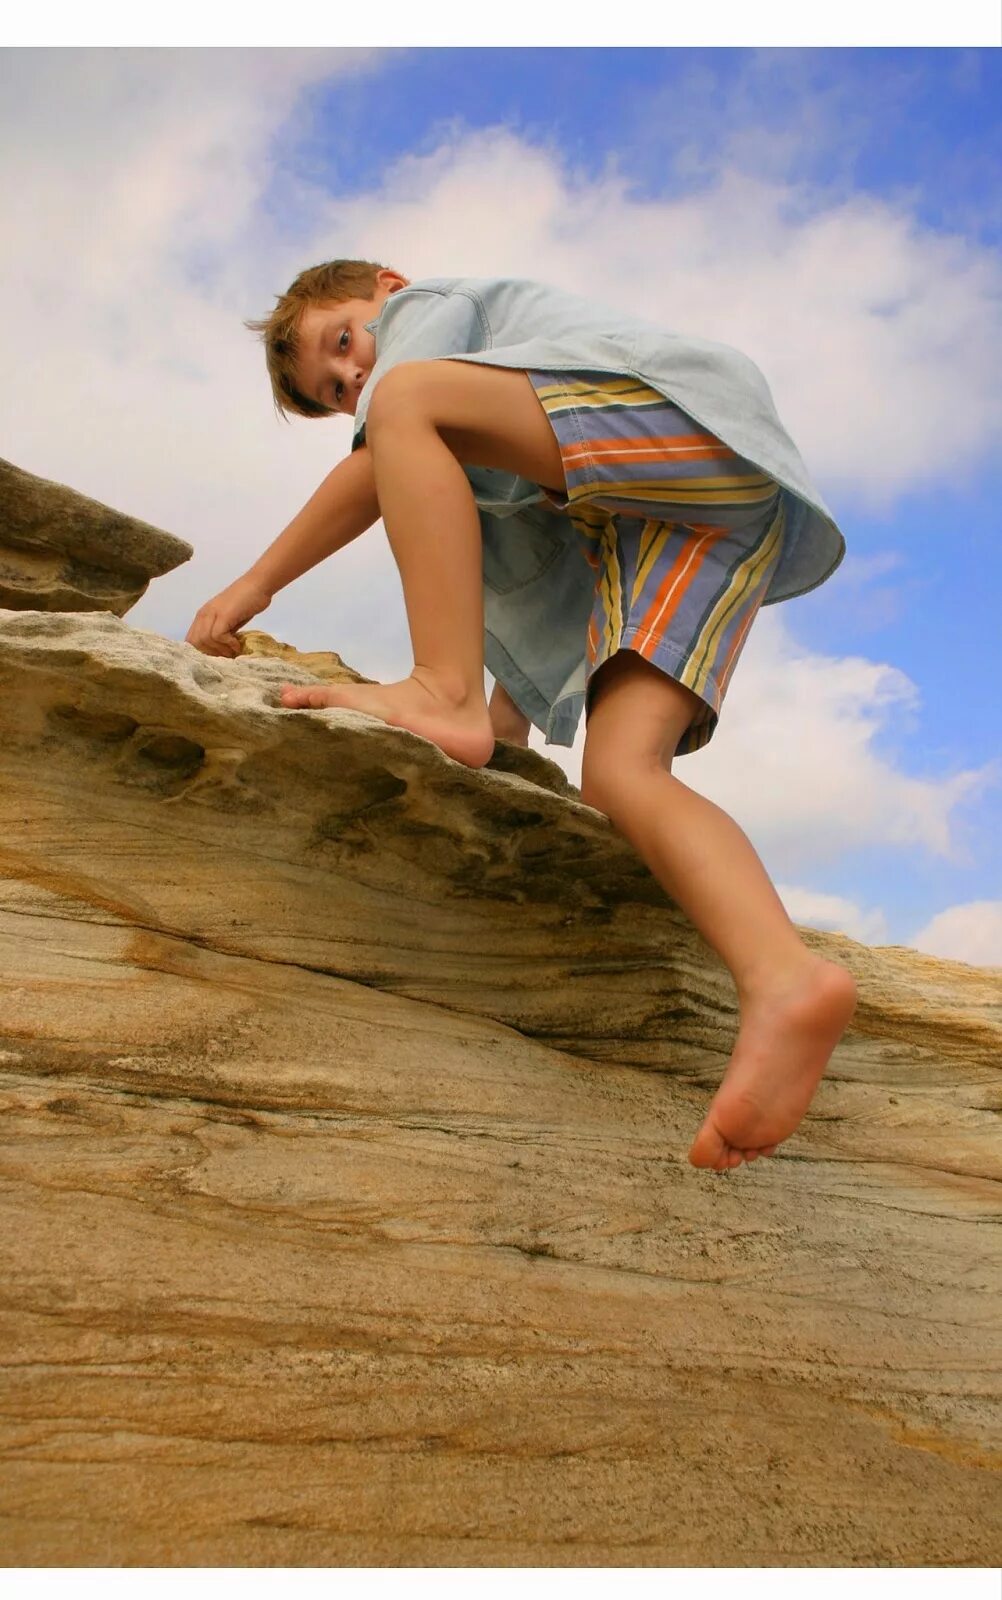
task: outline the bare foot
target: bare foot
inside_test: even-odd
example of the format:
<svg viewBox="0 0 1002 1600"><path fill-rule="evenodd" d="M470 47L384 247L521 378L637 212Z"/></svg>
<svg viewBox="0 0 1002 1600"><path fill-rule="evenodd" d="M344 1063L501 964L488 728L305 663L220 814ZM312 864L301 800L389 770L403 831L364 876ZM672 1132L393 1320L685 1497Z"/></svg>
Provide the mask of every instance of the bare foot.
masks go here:
<svg viewBox="0 0 1002 1600"><path fill-rule="evenodd" d="M794 981L789 978L772 990L759 992L743 1005L739 1035L727 1071L687 1157L693 1165L725 1171L757 1156L773 1154L777 1145L797 1128L809 1105L833 1051L855 1011L857 988L851 973L836 963L814 958Z"/></svg>
<svg viewBox="0 0 1002 1600"><path fill-rule="evenodd" d="M315 686L283 685L280 697L283 706L289 709L316 709L331 708L356 710L377 718L392 726L405 728L433 742L450 757L470 767L482 767L490 760L496 744L486 703L458 705L414 676L393 684L348 684Z"/></svg>

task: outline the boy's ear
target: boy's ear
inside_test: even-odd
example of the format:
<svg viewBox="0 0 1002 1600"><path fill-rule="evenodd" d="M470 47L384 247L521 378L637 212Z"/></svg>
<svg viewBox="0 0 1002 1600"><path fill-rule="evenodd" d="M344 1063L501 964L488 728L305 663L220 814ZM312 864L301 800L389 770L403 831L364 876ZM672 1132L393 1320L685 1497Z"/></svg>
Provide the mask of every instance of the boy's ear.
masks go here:
<svg viewBox="0 0 1002 1600"><path fill-rule="evenodd" d="M377 280L381 287L387 288L389 293L395 292L399 289L408 286L410 280L390 269L381 269L377 276Z"/></svg>

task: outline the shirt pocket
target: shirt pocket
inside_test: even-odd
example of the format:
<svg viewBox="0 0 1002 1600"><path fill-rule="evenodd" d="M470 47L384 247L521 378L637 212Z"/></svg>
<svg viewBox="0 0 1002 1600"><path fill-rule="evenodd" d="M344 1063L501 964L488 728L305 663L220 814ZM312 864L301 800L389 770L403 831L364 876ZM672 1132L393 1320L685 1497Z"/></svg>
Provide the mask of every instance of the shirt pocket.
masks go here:
<svg viewBox="0 0 1002 1600"><path fill-rule="evenodd" d="M543 511L531 510L498 519L481 510L483 565L483 583L496 594L510 594L536 581L557 561L567 548L567 541L554 516Z"/></svg>

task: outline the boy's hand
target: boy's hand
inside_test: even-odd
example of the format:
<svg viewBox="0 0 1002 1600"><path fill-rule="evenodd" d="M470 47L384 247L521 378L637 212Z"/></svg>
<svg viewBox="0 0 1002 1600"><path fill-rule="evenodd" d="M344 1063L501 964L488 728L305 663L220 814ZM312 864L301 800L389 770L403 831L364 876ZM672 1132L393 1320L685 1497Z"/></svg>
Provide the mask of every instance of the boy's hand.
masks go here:
<svg viewBox="0 0 1002 1600"><path fill-rule="evenodd" d="M272 594L253 579L242 577L208 601L199 609L184 640L209 656L237 657L241 652L241 643L235 632L271 603Z"/></svg>

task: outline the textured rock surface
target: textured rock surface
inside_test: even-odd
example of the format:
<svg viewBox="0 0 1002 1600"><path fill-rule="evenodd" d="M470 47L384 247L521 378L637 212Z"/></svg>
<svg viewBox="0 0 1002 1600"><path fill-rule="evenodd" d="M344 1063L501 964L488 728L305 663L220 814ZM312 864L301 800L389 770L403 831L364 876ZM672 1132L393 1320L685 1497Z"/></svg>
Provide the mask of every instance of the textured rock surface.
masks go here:
<svg viewBox="0 0 1002 1600"><path fill-rule="evenodd" d="M732 980L612 827L539 755L500 744L490 767L471 772L416 736L351 712L286 712L278 687L309 672L261 634L241 660L214 660L114 619L0 612L0 1057L3 1283L0 1450L4 1558L12 1565L994 1565L999 1558L1000 1061L1002 974L806 930L806 941L849 965L860 982L860 1007L807 1120L777 1156L724 1179L689 1168L684 1154L734 1039ZM312 658L317 676L351 673L337 658Z"/></svg>
<svg viewBox="0 0 1002 1600"><path fill-rule="evenodd" d="M82 495L65 486L33 475L0 459L0 608L69 612L108 611L121 616L143 596L152 578L165 574L192 557L192 547L184 541Z"/></svg>

